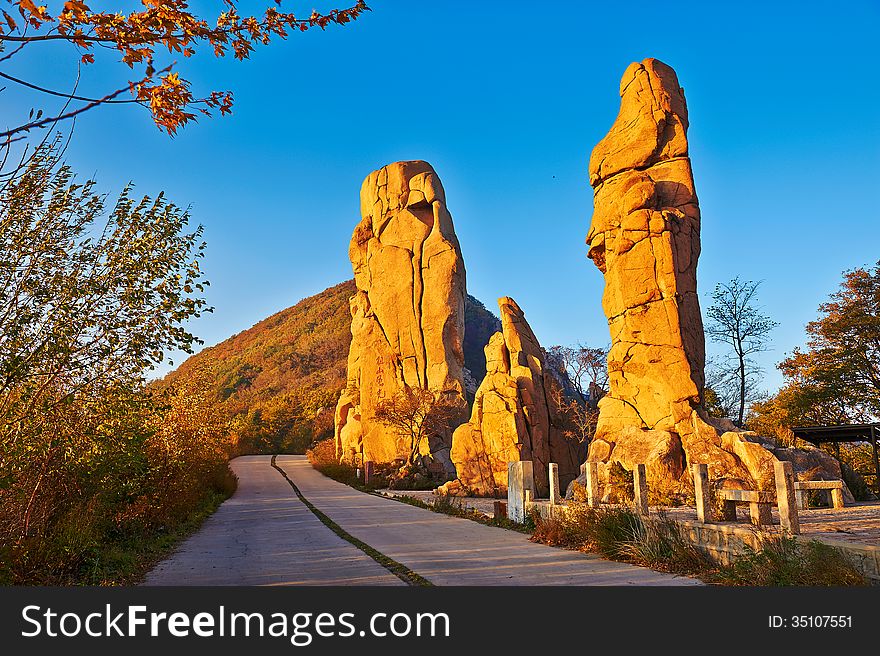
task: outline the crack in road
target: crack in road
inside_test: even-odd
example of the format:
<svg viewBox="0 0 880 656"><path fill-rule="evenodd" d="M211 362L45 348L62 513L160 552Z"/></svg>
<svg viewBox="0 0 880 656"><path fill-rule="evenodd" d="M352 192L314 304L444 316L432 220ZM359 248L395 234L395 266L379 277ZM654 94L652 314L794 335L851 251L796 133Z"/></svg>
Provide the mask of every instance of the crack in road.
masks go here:
<svg viewBox="0 0 880 656"><path fill-rule="evenodd" d="M290 486L300 501L328 528L338 536L356 547L393 574L409 585L414 586L434 586L431 582L399 562L387 556L350 534L315 506L306 498L284 470L276 464L276 458L274 454L271 459L271 466L280 473Z"/></svg>

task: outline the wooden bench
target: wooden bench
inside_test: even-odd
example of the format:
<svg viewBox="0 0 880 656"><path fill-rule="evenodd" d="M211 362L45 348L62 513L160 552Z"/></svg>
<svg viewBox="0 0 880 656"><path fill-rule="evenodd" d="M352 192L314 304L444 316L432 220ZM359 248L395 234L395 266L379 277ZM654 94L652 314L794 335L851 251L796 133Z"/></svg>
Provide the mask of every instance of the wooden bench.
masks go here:
<svg viewBox="0 0 880 656"><path fill-rule="evenodd" d="M796 481L794 485L798 508L804 509L808 509L809 505L809 496L808 492L814 490L825 490L830 492L832 505L835 509L844 508L843 489L843 481L839 480L817 480L813 481Z"/></svg>
<svg viewBox="0 0 880 656"><path fill-rule="evenodd" d="M726 521L736 521L736 503L749 503L751 522L755 525L772 525L771 507L776 503L775 493L749 490L727 489L719 490L719 495L723 502L722 518Z"/></svg>

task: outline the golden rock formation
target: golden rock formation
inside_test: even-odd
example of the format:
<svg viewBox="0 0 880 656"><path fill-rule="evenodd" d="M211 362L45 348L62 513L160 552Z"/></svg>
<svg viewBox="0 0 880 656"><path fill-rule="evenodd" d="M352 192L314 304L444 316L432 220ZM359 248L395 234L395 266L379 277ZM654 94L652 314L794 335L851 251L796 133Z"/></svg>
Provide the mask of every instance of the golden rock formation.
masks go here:
<svg viewBox="0 0 880 656"><path fill-rule="evenodd" d="M771 487L774 455L749 433L717 431L701 407L704 380L705 342L696 285L696 270L700 249L700 212L689 159L687 138L688 118L685 97L673 69L654 58L629 65L620 84L621 104L619 115L605 138L595 147L590 160L590 181L594 189L594 212L587 240L590 257L605 276L603 307L608 320L612 344L608 359L610 393L601 400L597 432L590 448L589 461L618 462L630 471L636 463L645 463L655 484L687 484L689 463L708 463L711 478L739 487Z"/></svg>
<svg viewBox="0 0 880 656"><path fill-rule="evenodd" d="M463 356L465 269L442 185L431 165L420 160L393 163L370 174L363 183L360 198L362 219L355 229L349 247L357 291L351 300L352 340L348 360L347 386L337 404L335 419L336 453L341 460L352 462L357 459L388 463L409 453L408 441L374 419L374 410L379 400L393 397L407 386L428 389L460 408L460 422L466 420L467 406L464 395ZM450 474L453 470L449 455L452 431L435 437L427 447Z"/></svg>
<svg viewBox="0 0 880 656"><path fill-rule="evenodd" d="M542 496L549 494L548 467L549 462L559 463L560 482L564 487L577 476L579 464L586 454L584 446L565 436L564 418L559 415L554 397L560 386L546 367L542 350L522 311L513 299L505 297L498 299L503 331L494 334L485 348L487 372L477 391L470 421L458 427L453 435L452 458L458 476L457 480L442 487L440 491L446 494L475 494L483 496L500 496L506 494L508 462L528 460L533 462L537 493Z"/></svg>

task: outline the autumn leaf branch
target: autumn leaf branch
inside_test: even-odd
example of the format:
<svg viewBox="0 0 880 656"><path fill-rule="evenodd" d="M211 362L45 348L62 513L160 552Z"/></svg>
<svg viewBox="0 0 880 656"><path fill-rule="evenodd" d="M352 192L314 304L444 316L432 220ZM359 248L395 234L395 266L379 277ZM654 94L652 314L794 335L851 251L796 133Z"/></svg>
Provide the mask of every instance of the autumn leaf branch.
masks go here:
<svg viewBox="0 0 880 656"><path fill-rule="evenodd" d="M212 110L219 110L221 115L231 113L233 98L231 91L214 91L199 99L192 93L189 81L167 67L157 72L154 67L154 57L159 46L188 58L196 55L196 47L203 44L210 46L215 57L223 57L231 51L235 59L246 60L257 45L267 45L273 37L286 38L289 30L304 32L314 27L323 29L332 24L343 25L356 19L369 8L363 0L346 9L335 9L323 14L314 11L304 20L269 6L262 16L242 16L237 13L236 0L223 0L227 10L218 15L213 25L189 11L186 0L140 0L146 9L127 14L92 11L86 3L79 0L66 0L60 12L53 16L46 5L36 5L34 0L5 0L21 17L0 9L0 48L4 42L21 44L0 60L7 61L27 44L52 41L67 41L79 50L80 65L95 63L95 54L86 51L97 45L121 52L121 62L130 67L143 66L144 76L100 98L75 97L2 73L3 78L43 93L88 103L81 107L54 117L32 121L0 133L0 137L6 137L78 115L101 104L135 102L149 109L157 126L173 136L180 127L196 119L198 113L210 116ZM128 88L135 98L128 100L116 100ZM37 34L26 34L29 29L47 31Z"/></svg>

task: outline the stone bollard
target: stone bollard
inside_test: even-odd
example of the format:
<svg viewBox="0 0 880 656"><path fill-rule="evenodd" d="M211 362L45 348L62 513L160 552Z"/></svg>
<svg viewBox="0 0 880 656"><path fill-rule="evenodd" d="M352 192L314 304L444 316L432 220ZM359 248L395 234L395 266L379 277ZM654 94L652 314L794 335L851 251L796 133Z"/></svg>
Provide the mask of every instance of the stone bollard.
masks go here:
<svg viewBox="0 0 880 656"><path fill-rule="evenodd" d="M364 485L370 485L372 481L374 474L375 463L372 461L366 461L364 464Z"/></svg>
<svg viewBox="0 0 880 656"><path fill-rule="evenodd" d="M838 509L842 508L845 506L842 488L838 487L839 488L832 488L830 491L832 500L832 504L833 508Z"/></svg>
<svg viewBox="0 0 880 656"><path fill-rule="evenodd" d="M558 468L558 463L550 463L549 466L550 501L551 506L559 504L561 499Z"/></svg>
<svg viewBox="0 0 880 656"><path fill-rule="evenodd" d="M798 509L809 510L809 505L808 501L809 499L808 492L804 490L800 490L796 489L795 492L796 505Z"/></svg>
<svg viewBox="0 0 880 656"><path fill-rule="evenodd" d="M777 502L780 519L780 525L783 533L790 535L800 534L799 520L795 494L793 469L790 461L776 461L774 467Z"/></svg>
<svg viewBox="0 0 880 656"><path fill-rule="evenodd" d="M505 502L497 500L493 502L493 516L495 520L507 518L507 505Z"/></svg>
<svg viewBox="0 0 880 656"><path fill-rule="evenodd" d="M531 461L516 461L508 463L508 515L510 519L519 523L523 523L526 516L526 491L533 500L535 493L535 488L533 472L533 465Z"/></svg>
<svg viewBox="0 0 880 656"><path fill-rule="evenodd" d="M705 523L712 520L710 491L708 475L708 466L705 464L693 464L692 469L696 502L697 521L701 523Z"/></svg>
<svg viewBox="0 0 880 656"><path fill-rule="evenodd" d="M361 479L361 470L358 466L358 468L356 468L356 480L360 481Z"/></svg>
<svg viewBox="0 0 880 656"><path fill-rule="evenodd" d="M586 480L587 500L589 507L594 508L598 507L600 502L598 464L597 462L585 462L586 476Z"/></svg>
<svg viewBox="0 0 880 656"><path fill-rule="evenodd" d="M648 514L648 505L646 475L646 466L643 464L637 464L633 473L634 491L634 503L636 511L641 514Z"/></svg>

